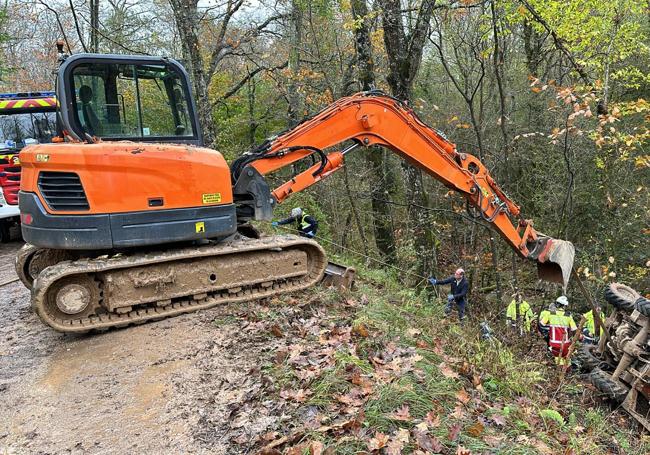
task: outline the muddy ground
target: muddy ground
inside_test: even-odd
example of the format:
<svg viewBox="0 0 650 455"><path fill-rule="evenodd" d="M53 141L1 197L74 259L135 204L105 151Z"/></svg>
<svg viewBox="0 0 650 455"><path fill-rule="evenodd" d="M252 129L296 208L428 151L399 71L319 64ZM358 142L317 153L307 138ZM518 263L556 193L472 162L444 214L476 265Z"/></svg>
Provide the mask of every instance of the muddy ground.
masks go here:
<svg viewBox="0 0 650 455"><path fill-rule="evenodd" d="M277 349L285 343L283 338L274 336L256 316L269 302L222 307L157 322L102 333L81 336L60 334L43 325L29 307L29 293L19 281L0 287L0 304L3 311L0 326L0 453L75 453L249 453L260 435L283 428L290 416L283 403L269 399L272 381L264 375L264 365L273 361ZM14 276L13 258L21 243L0 244L0 284ZM301 317L295 310L280 307L278 316L285 321Z"/></svg>

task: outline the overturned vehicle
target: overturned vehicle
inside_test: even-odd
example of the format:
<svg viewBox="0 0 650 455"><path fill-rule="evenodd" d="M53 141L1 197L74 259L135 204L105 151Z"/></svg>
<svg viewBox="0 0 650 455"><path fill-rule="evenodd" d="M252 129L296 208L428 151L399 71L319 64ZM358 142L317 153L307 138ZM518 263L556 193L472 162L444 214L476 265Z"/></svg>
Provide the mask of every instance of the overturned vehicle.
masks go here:
<svg viewBox="0 0 650 455"><path fill-rule="evenodd" d="M619 404L650 432L650 338L649 334L650 324L650 301L628 286L618 283L612 283L605 289L605 299L615 309L604 322L604 331L598 345L583 344L576 354L576 360L583 372L588 372L590 381L607 399Z"/></svg>

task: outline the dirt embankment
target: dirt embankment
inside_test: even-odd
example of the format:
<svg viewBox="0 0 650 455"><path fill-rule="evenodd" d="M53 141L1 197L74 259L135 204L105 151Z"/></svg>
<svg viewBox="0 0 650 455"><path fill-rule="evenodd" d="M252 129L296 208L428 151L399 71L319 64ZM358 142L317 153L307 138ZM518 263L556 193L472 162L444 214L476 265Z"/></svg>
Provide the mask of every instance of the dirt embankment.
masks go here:
<svg viewBox="0 0 650 455"><path fill-rule="evenodd" d="M19 281L0 288L0 305L3 310L0 328L0 453L246 453L261 434L281 428L285 405L263 398L268 384L260 366L272 359L284 340L273 335L252 317L265 303L228 306L157 322L99 334L77 336L60 334L43 325L29 307L29 293ZM13 273L13 257L20 244L0 245L0 282L10 279Z"/></svg>

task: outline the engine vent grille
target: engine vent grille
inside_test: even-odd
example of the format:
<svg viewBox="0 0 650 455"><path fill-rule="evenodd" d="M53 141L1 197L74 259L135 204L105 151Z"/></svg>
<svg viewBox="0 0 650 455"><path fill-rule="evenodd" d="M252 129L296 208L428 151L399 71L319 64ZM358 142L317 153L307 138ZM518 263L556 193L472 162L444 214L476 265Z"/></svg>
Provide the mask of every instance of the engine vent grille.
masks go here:
<svg viewBox="0 0 650 455"><path fill-rule="evenodd" d="M89 210L89 205L79 177L76 173L44 171L39 173L38 186L43 197L52 210L77 211Z"/></svg>

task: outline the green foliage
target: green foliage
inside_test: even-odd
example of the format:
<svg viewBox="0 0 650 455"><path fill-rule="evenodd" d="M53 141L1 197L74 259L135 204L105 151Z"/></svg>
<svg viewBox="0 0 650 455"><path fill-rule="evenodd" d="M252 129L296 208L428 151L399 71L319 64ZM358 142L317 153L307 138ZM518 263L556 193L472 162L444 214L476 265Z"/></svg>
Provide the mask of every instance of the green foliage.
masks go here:
<svg viewBox="0 0 650 455"><path fill-rule="evenodd" d="M560 413L555 410L551 409L542 409L539 414L546 421L551 421L555 423L559 426L562 427L565 423L564 419Z"/></svg>

